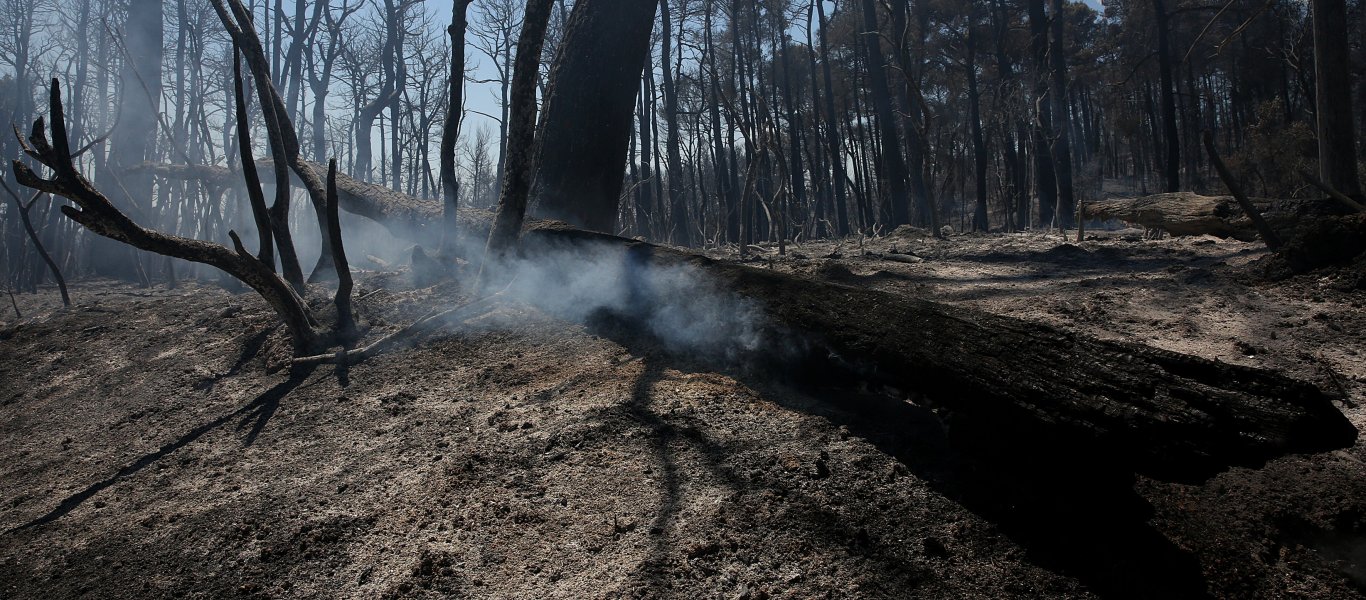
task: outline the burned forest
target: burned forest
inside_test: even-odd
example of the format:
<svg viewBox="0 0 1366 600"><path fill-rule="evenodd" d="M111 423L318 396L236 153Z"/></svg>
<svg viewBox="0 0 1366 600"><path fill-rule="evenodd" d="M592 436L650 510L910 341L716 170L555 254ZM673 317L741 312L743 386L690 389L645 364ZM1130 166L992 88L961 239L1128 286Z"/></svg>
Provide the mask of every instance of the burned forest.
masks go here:
<svg viewBox="0 0 1366 600"><path fill-rule="evenodd" d="M1366 1L1342 0L0 0L0 562L0 598L1366 598L1366 186Z"/></svg>

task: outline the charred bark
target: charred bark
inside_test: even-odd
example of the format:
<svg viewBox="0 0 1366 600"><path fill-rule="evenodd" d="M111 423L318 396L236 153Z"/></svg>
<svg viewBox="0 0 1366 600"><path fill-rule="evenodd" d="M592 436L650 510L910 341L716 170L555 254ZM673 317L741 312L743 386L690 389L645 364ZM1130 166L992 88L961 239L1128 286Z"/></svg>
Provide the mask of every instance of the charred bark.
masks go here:
<svg viewBox="0 0 1366 600"><path fill-rule="evenodd" d="M51 179L42 178L21 161L13 161L16 177L22 185L69 199L78 206L62 206L63 214L97 234L154 253L217 267L256 290L275 311L289 330L296 355L319 349L321 337L315 328L316 324L306 305L287 283L243 247L235 232L229 232L236 247L235 251L218 244L166 234L140 226L121 212L75 168L69 144L58 82L54 79L51 86L50 109L52 137L49 143L42 118L35 122L25 152L55 173Z"/></svg>
<svg viewBox="0 0 1366 600"><path fill-rule="evenodd" d="M463 107L464 61L464 49L467 26L467 11L472 0L454 0L452 7L452 21L447 30L452 47L451 69L448 81L448 99L439 150L440 173L443 207L442 253L446 254L452 250L450 242L457 234L456 212L458 207L459 183L456 173L456 145L459 136ZM330 193L335 193L335 173L329 173Z"/></svg>
<svg viewBox="0 0 1366 600"><path fill-rule="evenodd" d="M497 255L505 252L515 244L524 220L536 153L536 84L542 47L551 9L551 0L527 0L526 13L517 46L510 102L507 165L499 204L488 239L486 254Z"/></svg>
<svg viewBox="0 0 1366 600"><path fill-rule="evenodd" d="M637 92L647 60L651 31L657 3L646 0L577 0L551 71L549 88L538 133L540 138L534 192L537 211L588 229L606 232L617 232L618 207ZM644 179L651 177L646 163ZM648 235L640 229L637 235Z"/></svg>
<svg viewBox="0 0 1366 600"><path fill-rule="evenodd" d="M1355 129L1351 93L1351 64L1347 31L1347 8L1345 0L1312 0L1312 11L1315 78L1315 95L1318 136L1320 178L1335 189L1358 201L1365 200L1357 171L1357 155L1354 137Z"/></svg>
<svg viewBox="0 0 1366 600"><path fill-rule="evenodd" d="M334 303L338 313L336 330L344 337L348 338L355 333L355 325L351 297L353 286L353 281L344 249L339 220L338 197L336 180L337 174L336 159L331 159L329 166L327 184L327 214L329 225L329 232L334 264L336 265L338 280L338 288L334 297Z"/></svg>
<svg viewBox="0 0 1366 600"><path fill-rule="evenodd" d="M1287 453L1324 451L1353 445L1358 432L1317 387L1269 371L1232 365L1135 344L1101 340L1060 330L1052 326L887 293L824 282L709 259L648 244L579 230L554 222L532 222L524 232L522 249L533 262L539 253L555 253L559 261L578 252L586 263L617 257L641 268L682 268L695 270L724 289L741 295L763 308L768 334L807 350L784 365L800 373L850 374L907 391L915 401L947 410L951 425L1021 443L1063 448L1097 457L1143 474L1172 481L1196 482L1233 466L1256 466ZM772 360L771 353L755 359Z"/></svg>

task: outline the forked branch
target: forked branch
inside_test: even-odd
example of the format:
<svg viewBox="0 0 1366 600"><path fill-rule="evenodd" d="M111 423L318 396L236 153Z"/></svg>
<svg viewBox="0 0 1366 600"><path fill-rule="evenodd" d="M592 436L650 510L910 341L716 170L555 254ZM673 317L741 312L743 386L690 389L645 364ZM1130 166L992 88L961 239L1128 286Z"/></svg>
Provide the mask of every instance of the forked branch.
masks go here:
<svg viewBox="0 0 1366 600"><path fill-rule="evenodd" d="M41 177L22 161L13 161L16 178L21 185L70 199L76 206L61 206L62 213L96 234L123 242L142 250L216 267L238 279L261 295L289 329L295 355L303 355L319 349L321 343L316 321L304 303L284 281L262 262L245 250L235 232L229 232L236 246L236 250L214 243L171 235L142 227L120 211L77 170L72 160L58 80L52 79L50 95L51 141L47 135L42 117L35 122L27 143L20 139L24 152L54 172L50 179Z"/></svg>

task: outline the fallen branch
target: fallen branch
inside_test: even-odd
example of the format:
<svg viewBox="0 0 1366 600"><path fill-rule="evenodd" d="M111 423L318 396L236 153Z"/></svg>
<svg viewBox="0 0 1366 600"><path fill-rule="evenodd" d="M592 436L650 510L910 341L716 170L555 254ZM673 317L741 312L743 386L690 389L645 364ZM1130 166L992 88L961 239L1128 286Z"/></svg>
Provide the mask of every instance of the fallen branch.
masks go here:
<svg viewBox="0 0 1366 600"><path fill-rule="evenodd" d="M1211 131L1207 129L1203 132L1203 144L1218 175L1243 211L1255 226L1262 239L1270 250L1275 251L1281 247L1282 243L1281 239L1263 218L1261 214L1244 193L1240 184L1222 160L1217 151Z"/></svg>
<svg viewBox="0 0 1366 600"><path fill-rule="evenodd" d="M1300 174L1307 181L1324 192L1331 198L1337 201L1352 211L1359 213L1366 213L1366 207L1357 202L1348 196L1330 186L1314 175L1310 171L1301 170Z"/></svg>
<svg viewBox="0 0 1366 600"><path fill-rule="evenodd" d="M504 290L449 309L428 313L407 326L385 336L362 348L350 350L342 350L335 353L293 358L290 363L294 367L334 364L352 365L373 357L400 344L410 345L415 343L424 335L447 323L452 319L468 310L482 305L504 294Z"/></svg>

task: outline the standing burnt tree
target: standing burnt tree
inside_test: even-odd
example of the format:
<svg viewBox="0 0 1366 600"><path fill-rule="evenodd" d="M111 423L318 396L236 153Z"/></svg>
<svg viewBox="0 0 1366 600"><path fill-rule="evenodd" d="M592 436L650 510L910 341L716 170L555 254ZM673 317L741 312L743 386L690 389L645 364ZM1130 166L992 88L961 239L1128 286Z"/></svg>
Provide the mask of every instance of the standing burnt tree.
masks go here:
<svg viewBox="0 0 1366 600"><path fill-rule="evenodd" d="M574 4L559 52L555 56L540 124L535 192L537 208L546 215L591 230L612 233L617 232L618 200L621 192L636 93L646 61L656 3L642 0L578 0Z"/></svg>
<svg viewBox="0 0 1366 600"><path fill-rule="evenodd" d="M516 52L510 98L507 167L499 203L489 235L485 257L501 257L514 245L518 238L523 224L530 190L536 145L536 79L539 72L542 45L553 0L528 0Z"/></svg>
<svg viewBox="0 0 1366 600"><path fill-rule="evenodd" d="M78 171L73 161L58 80L54 79L51 86L50 99L51 139L49 140L42 117L36 121L24 149L25 153L53 172L49 178L42 177L20 160L13 161L16 176L21 185L70 199L76 206L62 206L62 213L96 234L149 252L217 267L252 288L266 300L288 329L296 356L323 349L332 342L330 332L322 328L305 303L292 287L262 261L248 252L235 232L230 232L235 249L212 243L162 233L139 225L127 216ZM338 265L346 265L344 256L338 256ZM349 314L340 322L349 325ZM339 243L334 246L341 254Z"/></svg>
<svg viewBox="0 0 1366 600"><path fill-rule="evenodd" d="M1358 162L1354 136L1354 115L1352 104L1350 82L1351 65L1347 32L1347 19L1346 0L1312 0L1312 9L1316 111L1318 122L1318 142L1320 179L1340 193L1359 200L1364 198L1358 174Z"/></svg>

